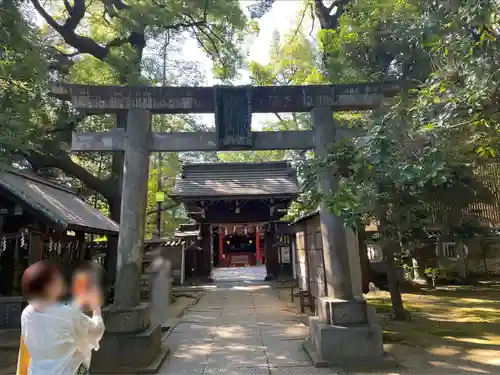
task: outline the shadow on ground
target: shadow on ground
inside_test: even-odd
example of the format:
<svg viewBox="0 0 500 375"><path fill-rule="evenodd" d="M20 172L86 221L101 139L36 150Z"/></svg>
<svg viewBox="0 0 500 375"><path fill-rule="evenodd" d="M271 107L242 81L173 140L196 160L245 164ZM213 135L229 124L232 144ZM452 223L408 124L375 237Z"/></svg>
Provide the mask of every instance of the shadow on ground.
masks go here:
<svg viewBox="0 0 500 375"><path fill-rule="evenodd" d="M404 366L428 373L500 373L500 309L498 308L500 299L500 286L496 283L486 283L473 286L458 286L440 287L435 290L422 289L403 294L405 306L411 314L411 320L406 322L398 322L390 320L387 314L390 310L390 295L386 292L376 292L366 295L367 300L377 309L384 329L384 337L389 349Z"/></svg>

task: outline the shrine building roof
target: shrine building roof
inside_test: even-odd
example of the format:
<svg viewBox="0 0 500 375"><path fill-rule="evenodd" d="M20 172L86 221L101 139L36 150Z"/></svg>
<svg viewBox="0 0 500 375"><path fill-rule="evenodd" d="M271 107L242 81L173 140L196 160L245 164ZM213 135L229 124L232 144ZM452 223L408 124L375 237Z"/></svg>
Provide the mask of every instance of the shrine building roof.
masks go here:
<svg viewBox="0 0 500 375"><path fill-rule="evenodd" d="M6 167L0 167L0 194L19 205L36 216L41 216L61 229L68 230L77 230L91 233L116 234L119 230L118 224L79 198L73 191L58 184L31 173Z"/></svg>
<svg viewBox="0 0 500 375"><path fill-rule="evenodd" d="M175 199L216 199L275 198L294 198L299 194L299 189L295 171L288 162L265 162L261 163L211 163L185 164L182 169L181 175L177 178L173 192L171 196Z"/></svg>

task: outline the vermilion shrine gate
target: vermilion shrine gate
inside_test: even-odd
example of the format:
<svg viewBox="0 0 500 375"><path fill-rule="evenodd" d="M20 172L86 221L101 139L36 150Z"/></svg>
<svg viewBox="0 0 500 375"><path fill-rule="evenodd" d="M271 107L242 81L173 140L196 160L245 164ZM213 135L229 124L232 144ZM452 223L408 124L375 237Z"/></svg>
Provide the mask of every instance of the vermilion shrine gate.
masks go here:
<svg viewBox="0 0 500 375"><path fill-rule="evenodd" d="M318 157L323 158L343 135L341 129L336 129L332 111L369 110L379 106L385 96L392 96L402 90L398 81L366 84L264 87L245 86L239 87L220 86L212 87L133 87L66 85L54 87L52 93L61 99L71 101L75 109L91 114L127 112L127 128L101 133L74 133L72 145L73 151L88 152L125 152L122 181L122 200L118 246L117 275L114 305L106 310L107 332L97 356L113 357L120 363L112 364L122 372L127 368L158 366L165 354L161 347L160 327L150 327L148 306L140 304L140 280L146 206L149 152L163 152L243 150L314 149ZM365 301L354 300L351 285L351 274L345 232L342 223L324 205L320 205L320 216L327 289L329 296L319 301L318 315L310 324L311 335L307 347L315 363L337 364L358 359L383 360L382 335L379 327L372 322ZM197 132L151 133L151 113L215 113L216 132ZM313 131L251 132L251 113L279 113L284 112L311 112ZM318 189L321 194L336 189L338 182L333 169L320 171L318 175Z"/></svg>

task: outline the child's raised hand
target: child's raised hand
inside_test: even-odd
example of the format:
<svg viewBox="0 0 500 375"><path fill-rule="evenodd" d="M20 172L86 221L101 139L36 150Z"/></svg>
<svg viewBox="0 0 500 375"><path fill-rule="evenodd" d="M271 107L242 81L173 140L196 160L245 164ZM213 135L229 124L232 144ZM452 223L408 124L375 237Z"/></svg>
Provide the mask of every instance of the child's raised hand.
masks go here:
<svg viewBox="0 0 500 375"><path fill-rule="evenodd" d="M87 297L87 302L88 304L93 310L100 309L102 305L102 294L99 288L95 286L93 286L88 290Z"/></svg>

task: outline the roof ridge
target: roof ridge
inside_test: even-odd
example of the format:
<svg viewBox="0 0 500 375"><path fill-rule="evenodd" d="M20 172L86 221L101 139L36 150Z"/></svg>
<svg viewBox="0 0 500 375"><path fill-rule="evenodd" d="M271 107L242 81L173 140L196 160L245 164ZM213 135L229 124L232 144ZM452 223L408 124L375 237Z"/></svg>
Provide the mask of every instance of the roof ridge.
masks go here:
<svg viewBox="0 0 500 375"><path fill-rule="evenodd" d="M188 173L193 173L201 171L204 172L210 171L223 173L225 171L249 171L258 170L262 171L267 170L282 171L286 171L294 167L288 162L266 162L258 163L232 162L230 163L198 163L186 164L182 166L181 170L181 174Z"/></svg>
<svg viewBox="0 0 500 375"><path fill-rule="evenodd" d="M260 167L268 165L268 166L277 165L290 165L290 161L268 161L264 162L224 162L202 163L186 163L182 165L183 168L188 167L197 167L220 166L225 166L223 167L232 166L238 166L242 165Z"/></svg>
<svg viewBox="0 0 500 375"><path fill-rule="evenodd" d="M71 189L64 186L58 183L49 180L43 177L36 175L29 171L25 171L13 167L5 166L0 166L0 170L5 172L10 173L29 180L40 183L47 186L52 187L59 190L64 191L77 196L76 192Z"/></svg>

